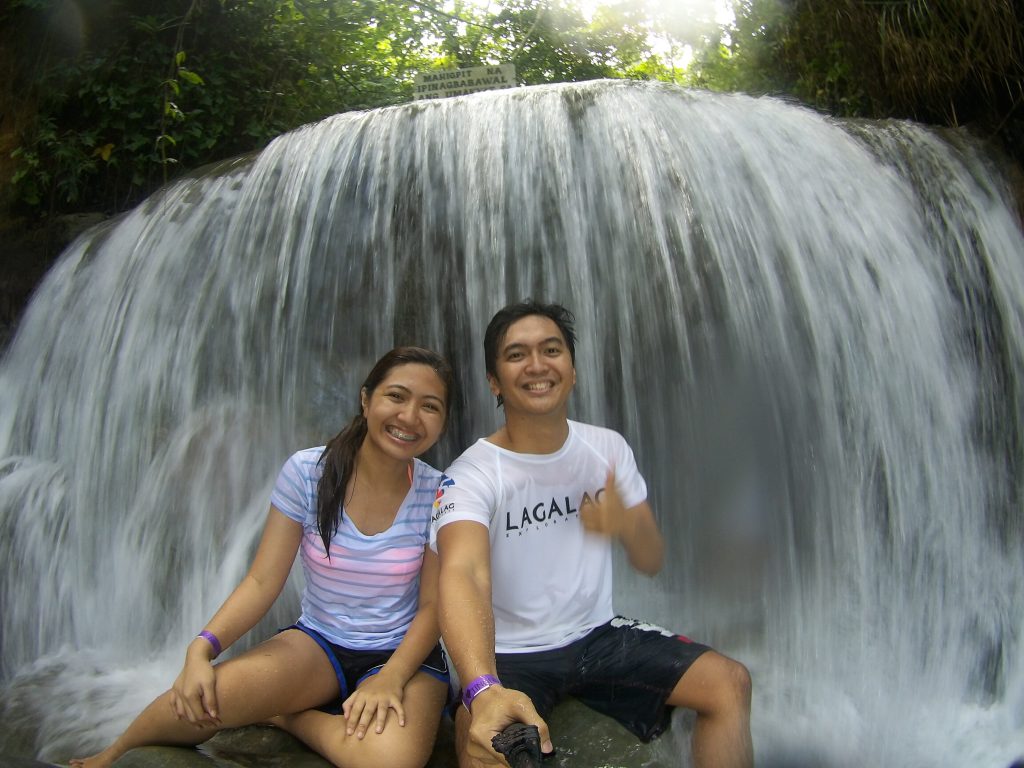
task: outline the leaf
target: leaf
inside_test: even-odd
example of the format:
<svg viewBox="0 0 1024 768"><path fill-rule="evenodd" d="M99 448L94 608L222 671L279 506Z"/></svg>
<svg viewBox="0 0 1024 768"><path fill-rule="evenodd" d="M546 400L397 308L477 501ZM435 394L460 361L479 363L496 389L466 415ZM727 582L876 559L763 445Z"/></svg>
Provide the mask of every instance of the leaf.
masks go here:
<svg viewBox="0 0 1024 768"><path fill-rule="evenodd" d="M175 120L179 121L185 119L185 115L174 102L167 102L164 112L168 116Z"/></svg>
<svg viewBox="0 0 1024 768"><path fill-rule="evenodd" d="M196 73L190 70L183 68L178 68L178 75L183 79L191 84L201 86L205 85L203 79Z"/></svg>
<svg viewBox="0 0 1024 768"><path fill-rule="evenodd" d="M109 162L114 146L112 143L107 143L95 149L92 154L93 157L100 157L105 162Z"/></svg>

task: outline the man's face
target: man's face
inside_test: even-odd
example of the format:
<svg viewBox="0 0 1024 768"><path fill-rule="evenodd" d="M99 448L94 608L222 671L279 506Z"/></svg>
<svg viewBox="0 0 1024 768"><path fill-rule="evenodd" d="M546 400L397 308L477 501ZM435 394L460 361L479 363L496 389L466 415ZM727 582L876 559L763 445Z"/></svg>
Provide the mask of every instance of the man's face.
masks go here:
<svg viewBox="0 0 1024 768"><path fill-rule="evenodd" d="M576 380L575 371L567 345L556 323L543 315L529 315L511 324L499 346L495 368L498 375L488 377L491 393L502 396L506 413L521 413L525 415L546 415L559 411L566 412L568 399Z"/></svg>

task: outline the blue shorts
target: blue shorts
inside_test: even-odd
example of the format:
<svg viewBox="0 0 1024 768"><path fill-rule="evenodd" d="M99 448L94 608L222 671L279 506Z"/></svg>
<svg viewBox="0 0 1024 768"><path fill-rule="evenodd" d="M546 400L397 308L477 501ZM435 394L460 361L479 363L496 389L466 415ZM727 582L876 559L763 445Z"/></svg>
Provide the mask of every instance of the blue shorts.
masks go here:
<svg viewBox="0 0 1024 768"><path fill-rule="evenodd" d="M308 635L323 649L334 669L338 681L340 692L338 702L317 708L336 715L341 712L343 703L348 697L367 678L378 673L394 652L394 649L376 650L354 650L331 643L316 631L299 622L284 629L297 629ZM420 666L420 670L429 674L446 685L450 685L450 675L446 657L441 647L438 643Z"/></svg>
<svg viewBox="0 0 1024 768"><path fill-rule="evenodd" d="M617 617L578 640L564 647L546 651L496 654L497 674L504 687L521 691L530 697L539 714L547 719L557 703L567 697L576 698L591 708L616 720L643 741L647 742L663 733L669 726L672 708L665 703L678 682L696 659L711 648L653 625L621 617Z"/></svg>

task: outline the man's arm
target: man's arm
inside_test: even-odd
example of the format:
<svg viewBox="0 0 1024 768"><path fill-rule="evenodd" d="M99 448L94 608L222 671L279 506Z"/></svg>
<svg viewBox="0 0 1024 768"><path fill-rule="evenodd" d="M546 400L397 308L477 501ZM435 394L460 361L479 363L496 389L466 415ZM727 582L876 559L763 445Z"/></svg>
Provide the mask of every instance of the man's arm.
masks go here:
<svg viewBox="0 0 1024 768"><path fill-rule="evenodd" d="M493 610L491 604L490 559L490 545L487 528L483 524L471 521L458 521L442 526L437 532L437 546L441 564L439 582L439 618L442 634L463 686L483 674L495 675Z"/></svg>
<svg viewBox="0 0 1024 768"><path fill-rule="evenodd" d="M627 553L631 565L640 572L652 576L659 572L663 564L664 542L650 505L645 501L624 511L628 523L619 537Z"/></svg>
<svg viewBox="0 0 1024 768"><path fill-rule="evenodd" d="M587 531L619 539L625 549L631 565L637 570L648 575L655 575L662 567L664 551L664 542L649 504L645 501L626 509L616 487L614 469L608 472L603 493L599 501L586 504L580 511L581 521Z"/></svg>
<svg viewBox="0 0 1024 768"><path fill-rule="evenodd" d="M491 597L490 542L486 525L471 521L456 521L443 526L437 531L437 545L441 565L439 583L439 617L442 635L463 687L483 675L496 676L494 623ZM539 726L543 751L552 750L547 726L524 694L495 685L481 692L471 703L472 720L467 754L481 765L504 764L491 747L491 739L512 722L522 722Z"/></svg>

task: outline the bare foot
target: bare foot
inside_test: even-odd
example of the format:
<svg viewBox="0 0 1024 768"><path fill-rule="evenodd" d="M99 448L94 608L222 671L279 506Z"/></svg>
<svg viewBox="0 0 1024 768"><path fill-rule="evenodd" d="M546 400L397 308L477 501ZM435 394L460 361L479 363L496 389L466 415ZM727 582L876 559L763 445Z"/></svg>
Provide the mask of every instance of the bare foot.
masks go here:
<svg viewBox="0 0 1024 768"><path fill-rule="evenodd" d="M94 755L84 758L72 758L69 762L69 768L107 768L112 765L115 760L120 757L120 753L115 753L112 746Z"/></svg>
<svg viewBox="0 0 1024 768"><path fill-rule="evenodd" d="M101 752L100 754L85 758L74 758L69 761L69 768L105 768L113 763L111 760L104 760Z"/></svg>

